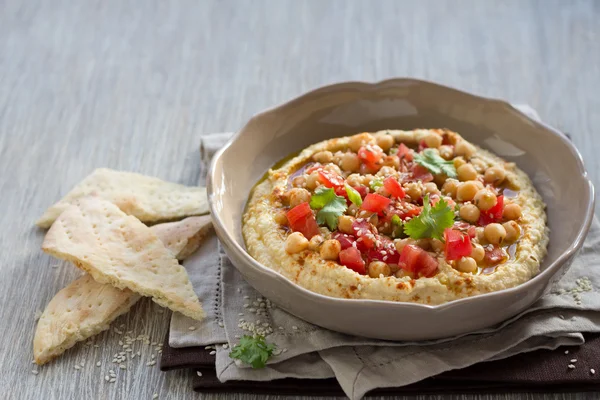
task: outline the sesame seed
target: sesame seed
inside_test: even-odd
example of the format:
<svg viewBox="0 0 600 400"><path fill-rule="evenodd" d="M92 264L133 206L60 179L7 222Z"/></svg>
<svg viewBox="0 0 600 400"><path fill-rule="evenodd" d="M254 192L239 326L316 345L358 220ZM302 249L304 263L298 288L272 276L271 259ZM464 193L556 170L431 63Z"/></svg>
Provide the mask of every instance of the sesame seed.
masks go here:
<svg viewBox="0 0 600 400"><path fill-rule="evenodd" d="M75 364L74 369L79 370L82 368L78 365L76 365Z"/></svg>
<svg viewBox="0 0 600 400"><path fill-rule="evenodd" d="M188 328L191 332L192 331L196 330L196 327L195 326L191 326Z"/></svg>
<svg viewBox="0 0 600 400"><path fill-rule="evenodd" d="M245 314L243 313L238 313L238 316L242 316Z"/></svg>
<svg viewBox="0 0 600 400"><path fill-rule="evenodd" d="M576 363L577 361L577 359L571 359L570 362L572 363Z"/></svg>
<svg viewBox="0 0 600 400"><path fill-rule="evenodd" d="M568 367L570 369L575 369L576 368L575 365L571 364L569 364Z"/></svg>
<svg viewBox="0 0 600 400"><path fill-rule="evenodd" d="M244 303L243 308L248 308L249 306L249 304L245 304Z"/></svg>
<svg viewBox="0 0 600 400"><path fill-rule="evenodd" d="M100 367L101 365L101 361L98 361L96 364L97 367Z"/></svg>
<svg viewBox="0 0 600 400"><path fill-rule="evenodd" d="M563 353L565 354L569 354L569 351L567 350Z"/></svg>
<svg viewBox="0 0 600 400"><path fill-rule="evenodd" d="M38 375L39 371L37 370L32 370L31 373L35 375Z"/></svg>
<svg viewBox="0 0 600 400"><path fill-rule="evenodd" d="M113 383L116 382L116 378L111 378L109 381L109 383Z"/></svg>
<svg viewBox="0 0 600 400"><path fill-rule="evenodd" d="M120 367L118 368L122 369L126 369L126 365L122 364L118 366Z"/></svg>
<svg viewBox="0 0 600 400"><path fill-rule="evenodd" d="M228 349L229 345L226 343L222 345L223 349Z"/></svg>
<svg viewBox="0 0 600 400"><path fill-rule="evenodd" d="M198 371L197 372L197 376L201 377L202 376L202 372Z"/></svg>
<svg viewBox="0 0 600 400"><path fill-rule="evenodd" d="M153 394L153 399L158 399L159 395L156 393Z"/></svg>
<svg viewBox="0 0 600 400"><path fill-rule="evenodd" d="M212 346L208 345L209 346L205 346L205 350L213 349L212 348Z"/></svg>
<svg viewBox="0 0 600 400"><path fill-rule="evenodd" d="M214 350L210 352L209 355L215 355L216 354L216 350L215 352Z"/></svg>
<svg viewBox="0 0 600 400"><path fill-rule="evenodd" d="M105 381L107 381L107 383L110 379L111 378L107 375L106 377L105 375Z"/></svg>
<svg viewBox="0 0 600 400"><path fill-rule="evenodd" d="M293 327L292 325L292 329L294 330L298 330L298 327L294 325Z"/></svg>
<svg viewBox="0 0 600 400"><path fill-rule="evenodd" d="M223 322L219 322L218 325L220 327L224 327L224 326Z"/></svg>
<svg viewBox="0 0 600 400"><path fill-rule="evenodd" d="M591 370L590 368L590 372L593 376L594 375L596 371L594 371L596 370L592 368Z"/></svg>

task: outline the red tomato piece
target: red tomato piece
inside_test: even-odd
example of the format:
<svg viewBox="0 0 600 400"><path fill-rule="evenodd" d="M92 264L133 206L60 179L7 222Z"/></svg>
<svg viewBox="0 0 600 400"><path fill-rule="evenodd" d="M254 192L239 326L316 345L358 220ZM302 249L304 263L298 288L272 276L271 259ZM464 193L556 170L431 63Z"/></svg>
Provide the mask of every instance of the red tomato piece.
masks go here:
<svg viewBox="0 0 600 400"><path fill-rule="evenodd" d="M425 142L425 140L421 140L419 143L418 150L420 152L427 148L428 148L428 147Z"/></svg>
<svg viewBox="0 0 600 400"><path fill-rule="evenodd" d="M494 247L488 250L488 246L484 246L485 253L484 260L488 266L494 266L499 264L504 261L507 256L503 250L498 247Z"/></svg>
<svg viewBox="0 0 600 400"><path fill-rule="evenodd" d="M359 159L364 163L374 165L380 161L384 154L382 150L378 146L366 145L368 146L363 146L359 149L358 154Z"/></svg>
<svg viewBox="0 0 600 400"><path fill-rule="evenodd" d="M349 247L339 252L339 260L340 264L345 266L350 269L360 274L366 274L365 262L362 258L361 254L359 250L353 247Z"/></svg>
<svg viewBox="0 0 600 400"><path fill-rule="evenodd" d="M424 182L424 183L433 181L433 175L424 167L418 164L414 164L411 170L412 174L412 180L420 181Z"/></svg>
<svg viewBox="0 0 600 400"><path fill-rule="evenodd" d="M363 219L357 219L352 224L352 229L354 232L354 236L357 238L356 243L358 249L364 252L375 247L375 243L377 238L372 225L367 221Z"/></svg>
<svg viewBox="0 0 600 400"><path fill-rule="evenodd" d="M418 274L422 276L429 277L434 276L438 268L438 261L430 255L423 249L415 245L406 245L403 249L398 262L399 267L410 272Z"/></svg>
<svg viewBox="0 0 600 400"><path fill-rule="evenodd" d="M463 257L471 256L472 249L472 245L469 236L464 234L457 230L448 228L444 230L445 250L445 256L446 260L457 260Z"/></svg>
<svg viewBox="0 0 600 400"><path fill-rule="evenodd" d="M411 203L405 203L404 202L402 211L398 214L401 220L405 221L404 220L420 215L422 208Z"/></svg>
<svg viewBox="0 0 600 400"><path fill-rule="evenodd" d="M385 179L383 183L386 190L392 197L396 198L401 199L405 197L405 193L402 187L398 181L398 180L391 176L390 176Z"/></svg>
<svg viewBox="0 0 600 400"><path fill-rule="evenodd" d="M353 243L357 240L355 238L347 234L337 231L336 231L332 233L332 239L338 240L340 242L342 249L345 249L349 247L353 247Z"/></svg>
<svg viewBox="0 0 600 400"><path fill-rule="evenodd" d="M362 186L357 186L353 188L360 194L360 195L363 200L367 195L368 193L367 188L368 187L360 185Z"/></svg>
<svg viewBox="0 0 600 400"><path fill-rule="evenodd" d="M400 254L398 253L392 240L386 236L380 235L378 238L379 246L367 252L367 258L369 262L377 260L390 264L398 264L400 256Z"/></svg>
<svg viewBox="0 0 600 400"><path fill-rule="evenodd" d="M495 222L499 222L502 220L503 208L504 208L503 203L504 195L497 196L497 202L495 206L486 211L481 211L480 217L478 223L481 227Z"/></svg>
<svg viewBox="0 0 600 400"><path fill-rule="evenodd" d="M340 187L344 185L344 181L343 177L340 176L322 169L318 171L319 177L319 179L327 188Z"/></svg>
<svg viewBox="0 0 600 400"><path fill-rule="evenodd" d="M316 235L320 234L316 220L308 202L304 202L289 210L286 214L291 229L296 232L300 232L308 239L309 239Z"/></svg>
<svg viewBox="0 0 600 400"><path fill-rule="evenodd" d="M403 143L402 142L399 146L397 155L401 160L403 159L407 161L413 161L413 154L410 148L409 148Z"/></svg>
<svg viewBox="0 0 600 400"><path fill-rule="evenodd" d="M390 204L391 200L388 198L375 193L369 193L365 198L362 204L361 208L368 211L378 213L382 213L385 208Z"/></svg>

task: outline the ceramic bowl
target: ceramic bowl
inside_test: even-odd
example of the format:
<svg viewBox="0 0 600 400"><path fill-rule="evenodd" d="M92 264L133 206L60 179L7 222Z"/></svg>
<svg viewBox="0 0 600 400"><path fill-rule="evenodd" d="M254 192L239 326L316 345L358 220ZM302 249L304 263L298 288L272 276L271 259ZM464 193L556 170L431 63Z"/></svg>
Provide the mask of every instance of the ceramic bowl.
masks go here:
<svg viewBox="0 0 600 400"><path fill-rule="evenodd" d="M564 274L581 246L593 218L594 192L579 153L566 137L550 127L529 118L505 102L480 97L436 84L410 79L393 79L377 83L350 82L331 85L312 91L293 100L254 116L215 156L211 164L208 180L208 195L215 228L228 256L247 281L262 294L287 311L311 323L336 331L373 338L392 340L426 340L462 334L495 325L523 311L548 290L552 283ZM366 131L393 129L438 128L442 127L457 131L468 140L490 150L509 161L513 161L529 175L546 203L550 233L549 251L541 266L541 272L528 282L510 289L458 300L435 306L385 301L332 298L311 292L293 283L278 273L258 263L246 252L241 229L242 214L252 187L271 166L288 155L319 141Z"/></svg>

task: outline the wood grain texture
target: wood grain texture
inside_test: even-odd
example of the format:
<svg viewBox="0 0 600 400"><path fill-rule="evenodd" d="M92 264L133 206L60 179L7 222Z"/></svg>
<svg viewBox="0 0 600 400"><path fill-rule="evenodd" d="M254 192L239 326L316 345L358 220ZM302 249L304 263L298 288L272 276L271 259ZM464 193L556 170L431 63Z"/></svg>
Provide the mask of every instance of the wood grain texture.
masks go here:
<svg viewBox="0 0 600 400"><path fill-rule="evenodd" d="M53 259L39 251L44 233L34 227L34 221L51 204L97 166L134 171L189 185L198 181L198 142L203 133L238 129L250 115L320 85L345 80L377 80L398 76L409 76L436 81L482 95L531 104L547 122L571 134L596 185L600 182L599 139L600 111L600 1L488 1L474 0L436 1L285 0L203 1L183 0L175 1L89 0L84 2L0 0L0 225L4 233L0 237L0 389L5 398L26 399L151 399L155 392L163 399L222 398L255 399L250 395L202 396L192 393L189 372L161 373L158 368L145 366L150 356L117 372L117 382L110 384L103 381L121 337L113 331L99 335L93 342L100 347L78 345L60 359L32 374L32 343L36 310L42 310L55 293L80 274L73 266ZM159 306L143 300L115 323L161 342L170 314L157 312ZM449 396L417 397L437 399L574 399L597 398L598 394L555 394L551 395ZM80 371L73 368L84 359L87 363Z"/></svg>

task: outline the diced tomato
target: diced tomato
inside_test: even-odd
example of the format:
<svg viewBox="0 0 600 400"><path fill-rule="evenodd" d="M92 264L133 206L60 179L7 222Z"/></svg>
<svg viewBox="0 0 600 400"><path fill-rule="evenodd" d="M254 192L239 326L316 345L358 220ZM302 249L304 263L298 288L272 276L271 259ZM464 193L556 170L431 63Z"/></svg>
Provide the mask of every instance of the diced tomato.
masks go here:
<svg viewBox="0 0 600 400"><path fill-rule="evenodd" d="M340 264L345 266L350 269L360 274L366 274L365 263L363 259L359 250L353 247L349 247L339 252L339 260Z"/></svg>
<svg viewBox="0 0 600 400"><path fill-rule="evenodd" d="M419 215L421 212L422 208L411 203L403 203L403 207L402 211L398 214L401 220L405 220Z"/></svg>
<svg viewBox="0 0 600 400"><path fill-rule="evenodd" d="M378 239L379 244L376 248L372 249L367 252L367 258L369 262L376 260L384 262L390 264L398 264L400 256L400 254L398 253L392 240L386 236L380 235Z"/></svg>
<svg viewBox="0 0 600 400"><path fill-rule="evenodd" d="M392 197L396 198L401 199L405 197L405 193L402 187L398 181L398 180L391 176L390 176L385 179L383 183L386 190Z"/></svg>
<svg viewBox="0 0 600 400"><path fill-rule="evenodd" d="M507 257L505 253L502 249L498 247L494 247L488 250L488 246L484 246L485 253L484 260L488 266L494 266L502 262Z"/></svg>
<svg viewBox="0 0 600 400"><path fill-rule="evenodd" d="M369 193L365 198L362 204L361 208L368 211L378 213L382 213L385 208L390 204L391 200L388 198L375 193Z"/></svg>
<svg viewBox="0 0 600 400"><path fill-rule="evenodd" d="M412 180L415 180L424 182L424 183L433 181L433 175L424 167L418 164L413 165L413 166L411 170L412 174Z"/></svg>
<svg viewBox="0 0 600 400"><path fill-rule="evenodd" d="M344 185L344 178L338 175L322 169L318 171L319 176L319 180L328 188L339 187Z"/></svg>
<svg viewBox="0 0 600 400"><path fill-rule="evenodd" d="M444 230L445 250L445 256L446 260L457 260L463 257L471 256L472 249L472 245L469 236L457 230L448 228Z"/></svg>
<svg viewBox="0 0 600 400"><path fill-rule="evenodd" d="M353 247L352 245L356 240L355 238L347 234L337 231L332 233L332 239L338 240L340 242L342 249L347 249L345 248Z"/></svg>
<svg viewBox="0 0 600 400"><path fill-rule="evenodd" d="M314 236L320 234L317 223L308 202L304 202L289 210L286 214L291 229L296 232L301 232L307 239L311 239Z"/></svg>
<svg viewBox="0 0 600 400"><path fill-rule="evenodd" d="M367 221L363 219L356 219L352 224L352 228L354 235L357 239L356 244L359 250L365 252L375 247L375 242L377 238L372 225Z"/></svg>
<svg viewBox="0 0 600 400"><path fill-rule="evenodd" d="M425 140L421 140L419 143L418 150L420 152L427 148L428 148L428 147L425 142Z"/></svg>
<svg viewBox="0 0 600 400"><path fill-rule="evenodd" d="M384 154L382 150L377 146L368 145L360 148L358 152L358 156L360 160L364 163L374 165L380 161Z"/></svg>
<svg viewBox="0 0 600 400"><path fill-rule="evenodd" d="M348 206L352 203L351 202L348 197L348 195L344 186L335 186L334 189L335 194L339 196L344 197Z"/></svg>
<svg viewBox="0 0 600 400"><path fill-rule="evenodd" d="M438 266L437 260L430 255L423 249L415 245L406 245L403 249L398 262L399 267L407 271L427 277L431 277L437 272Z"/></svg>
<svg viewBox="0 0 600 400"><path fill-rule="evenodd" d="M403 159L407 161L413 161L413 154L410 148L409 148L403 143L402 142L399 146L397 155L401 160Z"/></svg>
<svg viewBox="0 0 600 400"><path fill-rule="evenodd" d="M481 227L495 222L499 222L502 220L503 208L504 208L503 203L504 195L497 196L497 202L495 206L486 211L481 211L480 217L478 223Z"/></svg>

